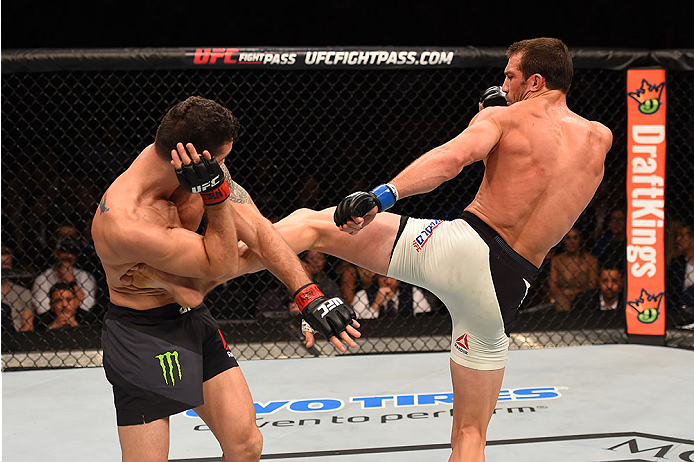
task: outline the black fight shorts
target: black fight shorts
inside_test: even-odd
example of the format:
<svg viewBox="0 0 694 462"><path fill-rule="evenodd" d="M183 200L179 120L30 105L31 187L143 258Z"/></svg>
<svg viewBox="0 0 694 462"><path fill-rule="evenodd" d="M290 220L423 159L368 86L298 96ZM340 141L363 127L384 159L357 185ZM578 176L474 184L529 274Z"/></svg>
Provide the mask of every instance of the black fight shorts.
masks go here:
<svg viewBox="0 0 694 462"><path fill-rule="evenodd" d="M112 384L118 426L136 425L151 422L198 406L203 404L203 382L238 364L226 343L217 324L204 304L192 309L185 309L175 303L148 310L137 310L110 304L102 330L103 363L107 379Z"/></svg>

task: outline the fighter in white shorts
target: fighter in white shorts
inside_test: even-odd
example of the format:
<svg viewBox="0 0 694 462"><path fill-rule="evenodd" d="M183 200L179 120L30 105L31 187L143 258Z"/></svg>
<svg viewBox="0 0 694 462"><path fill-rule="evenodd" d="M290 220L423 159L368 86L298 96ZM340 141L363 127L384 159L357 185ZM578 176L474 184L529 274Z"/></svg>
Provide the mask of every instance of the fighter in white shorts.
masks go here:
<svg viewBox="0 0 694 462"><path fill-rule="evenodd" d="M311 249L334 255L357 265L431 290L447 305L453 320L453 343L450 362L454 399L450 462L483 462L488 424L496 406L504 374L508 335L517 309L544 258L574 224L597 190L604 172L604 161L612 142L612 132L602 124L588 120L570 111L565 100L573 77L572 57L563 41L553 38L538 38L514 43L508 48L503 91L508 107L489 107L480 111L460 135L420 156L385 185L348 195L336 208L322 211L299 210L273 225L295 252ZM476 195L461 219L445 222L404 218L385 212L397 199L429 192L460 174L466 166L479 160L485 163L485 173ZM263 268L241 242L238 275ZM308 346L314 341L308 334Z"/></svg>
<svg viewBox="0 0 694 462"><path fill-rule="evenodd" d="M388 276L426 288L436 295L447 307L451 315L453 328L452 336L451 357L457 364L479 370L495 370L505 367L509 342L508 336L517 311L538 269L515 251L488 225L470 212L464 212L461 219L450 221L419 219L402 217L388 270Z"/></svg>

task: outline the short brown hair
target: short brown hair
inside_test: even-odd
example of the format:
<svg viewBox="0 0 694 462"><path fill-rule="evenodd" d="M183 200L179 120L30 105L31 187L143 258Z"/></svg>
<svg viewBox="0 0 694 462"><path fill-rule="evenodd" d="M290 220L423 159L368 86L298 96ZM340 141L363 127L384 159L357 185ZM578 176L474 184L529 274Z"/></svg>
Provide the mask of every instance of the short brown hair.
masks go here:
<svg viewBox="0 0 694 462"><path fill-rule="evenodd" d="M213 156L227 154L219 151L223 144L234 141L238 135L239 125L238 119L230 111L214 101L197 96L192 96L177 104L166 113L159 126L155 138L155 148L161 157L167 159L178 142L193 144L199 153L207 149Z"/></svg>
<svg viewBox="0 0 694 462"><path fill-rule="evenodd" d="M508 49L506 55L509 59L512 55L521 54L520 69L525 80L535 73L542 75L545 79L547 88L551 90L559 90L568 93L573 77L573 65L572 58L566 45L560 39L543 37L515 42Z"/></svg>

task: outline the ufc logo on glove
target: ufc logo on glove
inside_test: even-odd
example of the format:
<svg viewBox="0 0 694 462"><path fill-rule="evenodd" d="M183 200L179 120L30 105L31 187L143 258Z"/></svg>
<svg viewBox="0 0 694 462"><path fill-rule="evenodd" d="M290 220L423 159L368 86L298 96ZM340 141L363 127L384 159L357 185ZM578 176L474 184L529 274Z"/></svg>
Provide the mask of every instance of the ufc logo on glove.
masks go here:
<svg viewBox="0 0 694 462"><path fill-rule="evenodd" d="M213 179L198 186L193 186L191 190L192 193L199 193L207 190L219 184L220 180L220 175L216 175Z"/></svg>
<svg viewBox="0 0 694 462"><path fill-rule="evenodd" d="M327 301L319 307L322 312L321 317L322 318L323 318L333 309L341 304L342 304L342 300L338 298L332 298Z"/></svg>

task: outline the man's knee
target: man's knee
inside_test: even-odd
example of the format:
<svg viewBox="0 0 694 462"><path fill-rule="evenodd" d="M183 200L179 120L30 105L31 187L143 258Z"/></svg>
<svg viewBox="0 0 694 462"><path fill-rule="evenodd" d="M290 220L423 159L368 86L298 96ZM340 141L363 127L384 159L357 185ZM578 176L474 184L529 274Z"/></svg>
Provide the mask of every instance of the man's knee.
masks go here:
<svg viewBox="0 0 694 462"><path fill-rule="evenodd" d="M453 448L459 445L464 444L469 447L476 446L484 446L486 442L486 434L487 426L481 423L469 424L462 424L456 425L454 422L451 435L451 444Z"/></svg>
<svg viewBox="0 0 694 462"><path fill-rule="evenodd" d="M226 449L225 451L224 461L230 460L251 461L258 461L261 456L263 444L263 437L259 429L254 426L254 428L245 434L236 447Z"/></svg>
<svg viewBox="0 0 694 462"><path fill-rule="evenodd" d="M303 208L298 209L291 213L285 220L292 225L300 227L304 238L310 241L309 248L313 247L320 239L325 237L327 231L331 230L335 227L333 219L334 207L318 211L313 209Z"/></svg>

